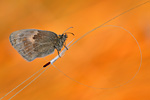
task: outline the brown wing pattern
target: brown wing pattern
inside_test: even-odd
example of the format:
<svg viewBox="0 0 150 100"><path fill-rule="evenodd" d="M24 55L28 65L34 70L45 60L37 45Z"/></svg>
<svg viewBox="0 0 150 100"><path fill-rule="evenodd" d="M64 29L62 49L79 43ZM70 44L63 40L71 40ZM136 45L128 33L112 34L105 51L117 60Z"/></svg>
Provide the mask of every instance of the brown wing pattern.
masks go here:
<svg viewBox="0 0 150 100"><path fill-rule="evenodd" d="M37 58L38 57L43 57L48 55L52 53L53 53L55 48L54 47L58 40L57 34L53 33L55 32L47 31L43 31L39 30L38 34L33 37L33 38L35 41L33 45L34 49L35 47L34 51L38 52Z"/></svg>
<svg viewBox="0 0 150 100"><path fill-rule="evenodd" d="M54 49L54 44L57 40L57 34L54 33L49 31L45 31L34 29L24 29L26 30L21 30L13 32L10 36L10 41L12 45L19 53L22 57L28 61L31 61L38 57L42 57L47 56L47 55L52 53L53 52L55 48Z"/></svg>

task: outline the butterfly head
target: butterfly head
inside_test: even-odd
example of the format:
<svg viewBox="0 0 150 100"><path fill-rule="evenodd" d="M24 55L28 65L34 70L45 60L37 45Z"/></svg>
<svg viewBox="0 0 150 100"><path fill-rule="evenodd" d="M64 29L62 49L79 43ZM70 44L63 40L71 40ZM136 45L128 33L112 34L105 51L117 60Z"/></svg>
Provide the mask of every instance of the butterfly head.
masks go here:
<svg viewBox="0 0 150 100"><path fill-rule="evenodd" d="M62 42L64 43L68 37L67 33L68 34L72 34L73 36L74 34L70 32L67 32L63 33L63 34L58 36L58 37L61 41Z"/></svg>
<svg viewBox="0 0 150 100"><path fill-rule="evenodd" d="M66 32L60 35L58 35L58 42L59 40L58 44L54 47L56 47L59 52L64 45L66 48L65 42L68 37L68 33L69 34L75 35L74 34L70 32Z"/></svg>

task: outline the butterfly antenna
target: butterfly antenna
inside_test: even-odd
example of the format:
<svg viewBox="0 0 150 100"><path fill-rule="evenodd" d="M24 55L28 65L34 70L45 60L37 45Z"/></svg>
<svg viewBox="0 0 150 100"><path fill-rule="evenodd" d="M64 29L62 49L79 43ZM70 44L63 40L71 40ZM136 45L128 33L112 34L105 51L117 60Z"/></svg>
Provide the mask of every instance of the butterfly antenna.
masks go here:
<svg viewBox="0 0 150 100"><path fill-rule="evenodd" d="M74 33L70 32L67 32L63 34L72 34L74 37Z"/></svg>
<svg viewBox="0 0 150 100"><path fill-rule="evenodd" d="M74 27L70 27L64 31L63 34L68 30Z"/></svg>

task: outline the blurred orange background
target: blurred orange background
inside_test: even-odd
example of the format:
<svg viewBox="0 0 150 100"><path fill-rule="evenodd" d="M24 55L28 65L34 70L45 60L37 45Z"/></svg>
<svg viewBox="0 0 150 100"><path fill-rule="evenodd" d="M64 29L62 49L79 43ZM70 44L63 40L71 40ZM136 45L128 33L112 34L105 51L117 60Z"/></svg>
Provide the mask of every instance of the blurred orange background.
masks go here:
<svg viewBox="0 0 150 100"><path fill-rule="evenodd" d="M129 33L119 28L110 26L100 28L86 36L75 44L66 52L64 56L54 63L56 67L72 78L86 85L98 88L110 88L112 89L95 89L84 86L73 81L68 78L52 66L34 82L13 98L13 100L150 100L149 89L150 91L150 74L149 76L150 68L150 11L150 4L148 3L131 11L108 23L107 25L121 26L130 31L138 41L142 49L143 59L142 66L136 77L130 82L122 87L112 88L120 85L125 83L132 78L137 71L140 64L140 53L137 45L135 41ZM58 34L62 34L64 30L72 26L75 27L67 31L73 32L76 36L69 35L67 42L68 44L73 38L77 39L85 33L98 26L115 16L130 8L146 1L144 0L72 0L6 0L0 0L0 47L1 45L0 54L0 97L4 96L8 92L41 68L46 62L43 58L38 58L31 62L24 60L11 45L9 41L9 35L16 30L27 29L37 29L54 31ZM29 80L6 97L3 99L6 100L9 98L31 81ZM47 60L50 60L58 54L55 50L55 53L46 57Z"/></svg>

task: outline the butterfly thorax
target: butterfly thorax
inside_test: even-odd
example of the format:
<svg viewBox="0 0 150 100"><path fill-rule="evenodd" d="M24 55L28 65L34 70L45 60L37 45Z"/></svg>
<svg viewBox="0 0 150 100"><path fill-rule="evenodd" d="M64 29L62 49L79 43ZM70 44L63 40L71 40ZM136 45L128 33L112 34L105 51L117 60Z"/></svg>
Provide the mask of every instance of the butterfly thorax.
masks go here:
<svg viewBox="0 0 150 100"><path fill-rule="evenodd" d="M61 51L61 49L65 44L65 43L67 36L66 34L61 34L63 35L58 35L58 41L55 46L58 51Z"/></svg>

